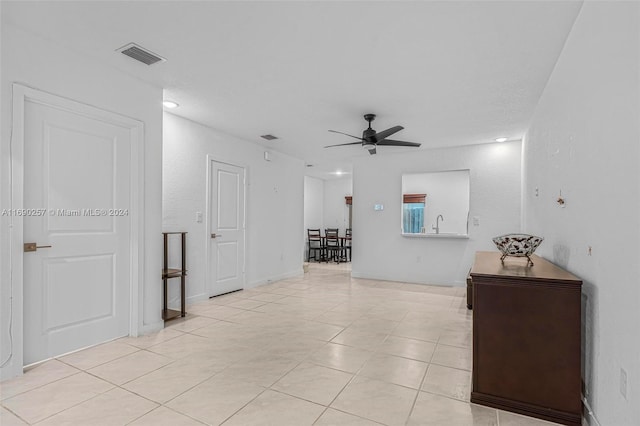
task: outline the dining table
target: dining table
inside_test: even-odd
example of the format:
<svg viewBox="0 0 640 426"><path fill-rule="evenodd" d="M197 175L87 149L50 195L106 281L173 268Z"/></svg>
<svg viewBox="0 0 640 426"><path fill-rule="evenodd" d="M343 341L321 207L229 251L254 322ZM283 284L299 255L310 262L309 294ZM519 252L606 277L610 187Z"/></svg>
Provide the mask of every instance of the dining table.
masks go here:
<svg viewBox="0 0 640 426"><path fill-rule="evenodd" d="M333 236L329 238L325 235L326 236L321 236L321 242L322 246L326 248L327 244L326 239L337 239L339 245L336 247L342 248L340 256L334 256L335 263L342 263L351 261L346 257L346 253L344 250L346 242L353 239L349 236L339 236L335 237ZM325 259L328 261L329 259L327 255L325 255Z"/></svg>

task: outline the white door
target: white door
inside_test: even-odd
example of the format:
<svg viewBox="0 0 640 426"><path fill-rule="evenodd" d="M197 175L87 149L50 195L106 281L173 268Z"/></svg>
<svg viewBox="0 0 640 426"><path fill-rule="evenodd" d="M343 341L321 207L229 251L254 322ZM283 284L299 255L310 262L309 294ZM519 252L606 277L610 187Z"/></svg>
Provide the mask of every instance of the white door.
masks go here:
<svg viewBox="0 0 640 426"><path fill-rule="evenodd" d="M242 289L244 285L244 267L245 219L244 192L245 188L244 169L240 167L214 161L210 161L209 188L209 222L210 236L209 261L210 269L209 296L214 296Z"/></svg>
<svg viewBox="0 0 640 426"><path fill-rule="evenodd" d="M24 365L129 334L131 263L130 187L131 139L130 129L96 118L26 99L24 125L24 206L26 210L23 224L24 242L50 247L24 252Z"/></svg>

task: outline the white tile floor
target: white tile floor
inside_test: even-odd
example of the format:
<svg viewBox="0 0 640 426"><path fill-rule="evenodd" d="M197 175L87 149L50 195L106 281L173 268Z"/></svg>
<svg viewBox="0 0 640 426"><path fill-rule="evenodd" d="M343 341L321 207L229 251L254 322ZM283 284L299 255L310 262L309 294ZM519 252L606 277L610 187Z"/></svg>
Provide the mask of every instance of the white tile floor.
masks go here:
<svg viewBox="0 0 640 426"><path fill-rule="evenodd" d="M312 265L305 276L223 296L190 306L188 317L168 323L168 327L154 335L137 338L125 338L48 361L27 372L22 377L0 384L0 422L3 426L33 424L42 425L244 425L503 425L535 426L549 423L469 403L471 358L471 314L466 308L464 289L351 279L348 265Z"/></svg>

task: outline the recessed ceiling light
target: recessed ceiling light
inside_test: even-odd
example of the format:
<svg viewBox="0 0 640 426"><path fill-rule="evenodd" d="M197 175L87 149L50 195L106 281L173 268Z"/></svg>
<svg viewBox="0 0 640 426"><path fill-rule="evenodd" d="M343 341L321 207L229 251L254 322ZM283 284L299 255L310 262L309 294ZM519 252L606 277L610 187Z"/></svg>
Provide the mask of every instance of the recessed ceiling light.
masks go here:
<svg viewBox="0 0 640 426"><path fill-rule="evenodd" d="M343 174L343 172L339 170L334 173L339 176Z"/></svg>
<svg viewBox="0 0 640 426"><path fill-rule="evenodd" d="M497 142L504 142L508 140L506 137L501 137L494 140Z"/></svg>
<svg viewBox="0 0 640 426"><path fill-rule="evenodd" d="M164 107L172 109L172 108L176 108L180 105L179 104L173 101L166 100L162 102Z"/></svg>

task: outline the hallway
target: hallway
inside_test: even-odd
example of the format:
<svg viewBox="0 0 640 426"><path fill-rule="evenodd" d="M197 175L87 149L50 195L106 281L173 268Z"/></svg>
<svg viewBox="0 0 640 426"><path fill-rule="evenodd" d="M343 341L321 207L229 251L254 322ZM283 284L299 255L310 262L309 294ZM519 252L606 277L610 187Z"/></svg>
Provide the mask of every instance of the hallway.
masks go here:
<svg viewBox="0 0 640 426"><path fill-rule="evenodd" d="M121 339L45 362L21 377L1 384L2 426L30 424L47 425L281 425L541 425L549 423L469 403L471 359L471 312L466 309L465 289L357 279L350 279L350 264L312 264L304 277L290 279L204 301L189 307L187 318L171 321L163 331L151 336Z"/></svg>

